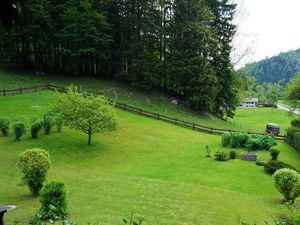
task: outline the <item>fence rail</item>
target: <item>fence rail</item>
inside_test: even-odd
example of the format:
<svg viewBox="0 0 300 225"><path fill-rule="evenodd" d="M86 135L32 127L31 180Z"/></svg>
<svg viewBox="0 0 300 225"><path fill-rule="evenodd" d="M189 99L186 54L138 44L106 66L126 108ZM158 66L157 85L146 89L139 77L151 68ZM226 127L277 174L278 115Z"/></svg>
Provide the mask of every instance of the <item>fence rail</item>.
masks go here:
<svg viewBox="0 0 300 225"><path fill-rule="evenodd" d="M114 101L116 107L125 111L131 112L139 115L148 117L167 122L172 124L190 129L201 132L204 132L212 134L221 134L229 132L244 132L242 131L210 127L191 122L184 121L177 118L173 118L168 116L157 113L152 112L123 103ZM67 88L54 85L50 84L43 85L39 85L37 86L14 89L4 89L0 90L0 96L4 96L20 94L29 93L35 92L43 90L55 90L59 92L66 92ZM286 141L286 135L278 135L273 138L280 141ZM264 134L262 133L245 132L251 134ZM89 92L91 94L97 95L101 93Z"/></svg>

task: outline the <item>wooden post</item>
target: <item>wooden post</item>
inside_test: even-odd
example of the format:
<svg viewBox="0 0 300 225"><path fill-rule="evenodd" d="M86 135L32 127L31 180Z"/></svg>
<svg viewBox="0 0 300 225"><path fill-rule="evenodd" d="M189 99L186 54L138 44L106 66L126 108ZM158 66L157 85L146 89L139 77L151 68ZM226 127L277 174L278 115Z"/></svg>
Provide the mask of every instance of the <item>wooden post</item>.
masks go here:
<svg viewBox="0 0 300 225"><path fill-rule="evenodd" d="M213 132L213 128L211 126L211 135Z"/></svg>
<svg viewBox="0 0 300 225"><path fill-rule="evenodd" d="M175 118L175 125L177 125L177 118Z"/></svg>
<svg viewBox="0 0 300 225"><path fill-rule="evenodd" d="M193 121L192 129L195 130L195 123Z"/></svg>
<svg viewBox="0 0 300 225"><path fill-rule="evenodd" d="M143 115L143 112L141 108L140 111L140 115Z"/></svg>
<svg viewBox="0 0 300 225"><path fill-rule="evenodd" d="M157 115L157 118L159 121L160 117L159 112Z"/></svg>
<svg viewBox="0 0 300 225"><path fill-rule="evenodd" d="M7 90L3 89L3 96L6 96L6 91Z"/></svg>
<svg viewBox="0 0 300 225"><path fill-rule="evenodd" d="M22 87L20 87L20 94L22 94Z"/></svg>
<svg viewBox="0 0 300 225"><path fill-rule="evenodd" d="M36 86L34 86L34 90L36 93L37 89Z"/></svg>

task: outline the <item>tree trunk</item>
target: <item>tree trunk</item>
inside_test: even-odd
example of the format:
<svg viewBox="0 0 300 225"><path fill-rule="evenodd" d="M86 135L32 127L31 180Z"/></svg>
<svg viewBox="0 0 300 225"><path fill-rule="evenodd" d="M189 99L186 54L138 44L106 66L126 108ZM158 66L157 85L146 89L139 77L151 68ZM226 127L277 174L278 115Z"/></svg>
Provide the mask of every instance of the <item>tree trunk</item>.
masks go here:
<svg viewBox="0 0 300 225"><path fill-rule="evenodd" d="M91 143L91 138L92 134L90 133L88 133L88 145L92 144Z"/></svg>

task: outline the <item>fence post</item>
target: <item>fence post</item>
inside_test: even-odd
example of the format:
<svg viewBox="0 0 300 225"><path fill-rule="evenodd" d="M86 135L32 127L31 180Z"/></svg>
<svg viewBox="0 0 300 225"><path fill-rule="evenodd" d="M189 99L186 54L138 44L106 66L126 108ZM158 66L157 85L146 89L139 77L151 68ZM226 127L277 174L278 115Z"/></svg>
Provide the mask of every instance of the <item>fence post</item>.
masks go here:
<svg viewBox="0 0 300 225"><path fill-rule="evenodd" d="M195 123L193 121L193 124L192 129L195 130Z"/></svg>
<svg viewBox="0 0 300 225"><path fill-rule="evenodd" d="M177 125L177 118L175 118L175 125Z"/></svg>
<svg viewBox="0 0 300 225"><path fill-rule="evenodd" d="M140 115L143 115L142 108L140 110Z"/></svg>
<svg viewBox="0 0 300 225"><path fill-rule="evenodd" d="M211 135L213 132L213 128L211 126Z"/></svg>
<svg viewBox="0 0 300 225"><path fill-rule="evenodd" d="M3 89L3 96L6 96L6 91L7 90Z"/></svg>
<svg viewBox="0 0 300 225"><path fill-rule="evenodd" d="M22 94L22 87L20 87L20 94Z"/></svg>
<svg viewBox="0 0 300 225"><path fill-rule="evenodd" d="M36 93L37 89L36 86L34 86L34 90Z"/></svg>
<svg viewBox="0 0 300 225"><path fill-rule="evenodd" d="M157 115L157 118L159 121L160 117L159 112Z"/></svg>

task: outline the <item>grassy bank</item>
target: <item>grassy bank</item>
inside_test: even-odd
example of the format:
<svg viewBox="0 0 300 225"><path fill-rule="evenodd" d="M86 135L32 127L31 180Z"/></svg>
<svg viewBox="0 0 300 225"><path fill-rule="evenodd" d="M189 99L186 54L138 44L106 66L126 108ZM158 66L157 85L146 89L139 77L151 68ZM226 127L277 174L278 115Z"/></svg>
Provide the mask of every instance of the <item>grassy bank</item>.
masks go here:
<svg viewBox="0 0 300 225"><path fill-rule="evenodd" d="M122 218L128 216L133 211L145 218L145 225L162 224L238 224L239 218L249 221L272 221L279 217L282 213L281 197L274 188L273 178L263 172L263 168L238 159L226 162L218 162L206 157L205 146L209 144L214 153L222 148L220 144L220 136L199 133L162 122L138 116L127 112L117 111L118 130L111 135L94 135L92 146L88 146L86 135L64 128L62 133L53 132L50 136L42 135L36 140L31 139L28 131L19 143L14 141L12 134L7 138L0 136L0 156L1 160L0 175L0 200L1 204L16 204L18 208L8 213L6 218L9 223L15 220L29 222L39 207L39 203L37 199L31 197L26 187L19 185L21 174L16 165L18 155L26 149L37 147L47 149L51 153L52 166L50 170L49 179L65 181L67 189L68 206L70 213L70 219L79 224L86 224L90 222L111 225L122 224ZM48 109L54 98L53 92L46 91L37 93L0 98L0 115L6 115L12 118L23 116L28 123L35 117L41 117ZM284 143L279 143L279 149L281 150L280 159L297 167L300 163L300 158L297 152ZM265 160L269 158L269 152L263 151L259 153L259 160Z"/></svg>

